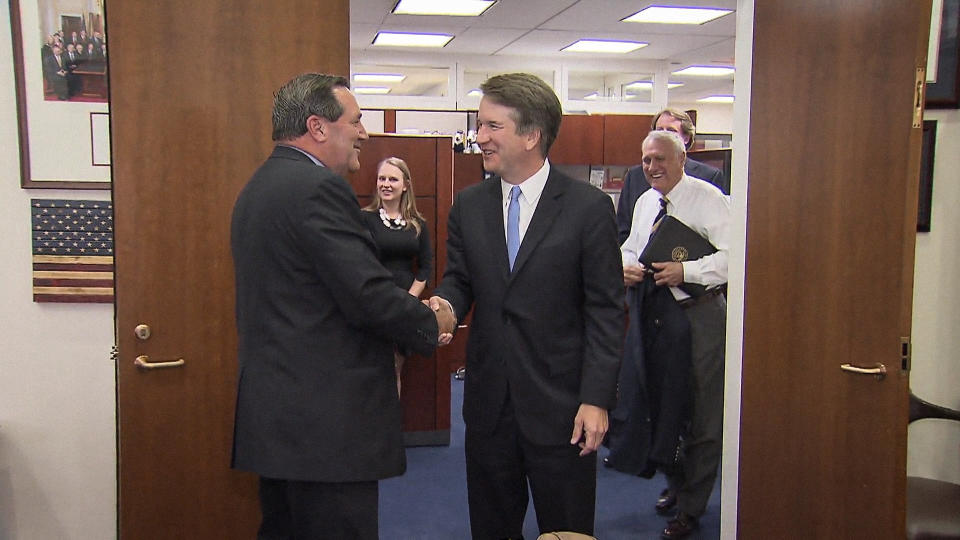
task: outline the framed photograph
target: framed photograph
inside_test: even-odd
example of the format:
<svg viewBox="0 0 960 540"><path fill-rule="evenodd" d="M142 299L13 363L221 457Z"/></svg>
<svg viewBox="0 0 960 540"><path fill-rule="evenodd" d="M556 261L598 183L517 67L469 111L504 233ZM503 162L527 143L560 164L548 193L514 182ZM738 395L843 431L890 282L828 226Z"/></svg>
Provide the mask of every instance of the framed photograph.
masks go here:
<svg viewBox="0 0 960 540"><path fill-rule="evenodd" d="M107 78L107 41L104 25L104 0L84 0L69 2L62 0L9 0L12 30L21 166L21 187L28 188L110 189L109 116Z"/></svg>
<svg viewBox="0 0 960 540"><path fill-rule="evenodd" d="M931 28L931 38L939 40L939 46L931 45L930 50L930 57L936 50L936 56L929 64L928 82L926 88L926 97L925 104L927 109L960 108L960 63L957 58L960 54L960 40L958 40L958 26L960 26L960 0L942 0L942 8L939 27L936 23L937 17L933 17L934 23Z"/></svg>
<svg viewBox="0 0 960 540"><path fill-rule="evenodd" d="M919 182L917 232L930 232L931 228L932 198L933 167L934 163L937 122L933 120L923 120L922 137L921 164Z"/></svg>

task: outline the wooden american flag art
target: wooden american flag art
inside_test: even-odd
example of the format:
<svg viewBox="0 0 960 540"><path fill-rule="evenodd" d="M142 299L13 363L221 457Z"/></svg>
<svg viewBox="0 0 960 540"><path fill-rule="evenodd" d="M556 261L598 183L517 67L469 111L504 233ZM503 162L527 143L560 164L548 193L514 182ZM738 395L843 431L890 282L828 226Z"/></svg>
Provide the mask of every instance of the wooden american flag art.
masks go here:
<svg viewBox="0 0 960 540"><path fill-rule="evenodd" d="M35 302L110 303L114 302L114 277L113 210L111 201L31 199L32 230L33 298Z"/></svg>

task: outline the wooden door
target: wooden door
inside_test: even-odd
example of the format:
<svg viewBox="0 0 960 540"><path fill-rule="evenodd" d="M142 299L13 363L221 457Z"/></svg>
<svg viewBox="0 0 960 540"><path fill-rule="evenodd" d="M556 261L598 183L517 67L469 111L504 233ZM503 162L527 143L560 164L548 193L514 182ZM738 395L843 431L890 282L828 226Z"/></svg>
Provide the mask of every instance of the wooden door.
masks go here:
<svg viewBox="0 0 960 540"><path fill-rule="evenodd" d="M738 516L739 537L747 539L904 538L904 507L908 374L901 360L901 337L909 337L921 128L912 127L916 68L924 65L931 1L861 0L856 2L775 0L755 3L750 137ZM865 368L884 363L888 372L883 380L840 370L844 362Z"/></svg>
<svg viewBox="0 0 960 540"><path fill-rule="evenodd" d="M437 206L449 207L452 203L446 185L452 184L453 166L452 139L447 137L388 135L372 135L363 147L360 170L350 176L350 181L362 206L368 205L376 185L377 166L385 158L395 156L404 159L410 169L417 206L426 221L435 258L434 268L422 297L428 298L440 275L438 271L442 258L437 246L445 242L446 235L438 230ZM405 444L409 446L432 445L447 445L450 441L450 379L447 364L439 352L428 357L413 355L408 357L404 367L402 400Z"/></svg>
<svg viewBox="0 0 960 540"><path fill-rule="evenodd" d="M273 93L287 80L304 71L348 72L348 1L278 0L267 4L250 0L206 2L118 2L109 4L111 123L116 241L116 328L118 348L119 535L121 539L233 539L254 537L259 517L254 475L230 470L236 366L232 264L229 248L230 213L237 193L272 149L270 115ZM167 35L162 56L147 50L144 36ZM150 362L174 362L172 367L144 370L133 363L140 355ZM133 331L140 324L148 325L152 335L142 340Z"/></svg>

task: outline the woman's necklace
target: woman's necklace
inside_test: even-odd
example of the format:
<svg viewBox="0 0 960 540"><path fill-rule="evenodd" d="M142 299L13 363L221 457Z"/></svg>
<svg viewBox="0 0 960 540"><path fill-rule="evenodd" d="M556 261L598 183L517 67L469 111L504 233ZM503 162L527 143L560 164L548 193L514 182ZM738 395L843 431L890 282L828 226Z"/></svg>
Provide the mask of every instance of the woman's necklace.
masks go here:
<svg viewBox="0 0 960 540"><path fill-rule="evenodd" d="M403 229L406 225L406 221L401 215L396 218L390 218L383 207L380 207L379 211L379 215L384 225L388 228L392 230L398 230Z"/></svg>

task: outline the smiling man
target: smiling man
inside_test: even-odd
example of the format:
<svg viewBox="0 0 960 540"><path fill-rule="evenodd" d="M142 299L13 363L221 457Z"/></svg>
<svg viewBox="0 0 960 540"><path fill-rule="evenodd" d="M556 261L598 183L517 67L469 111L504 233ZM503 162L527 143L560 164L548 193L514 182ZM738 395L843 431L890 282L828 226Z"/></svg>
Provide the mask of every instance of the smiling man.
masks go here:
<svg viewBox="0 0 960 540"><path fill-rule="evenodd" d="M631 343L643 343L643 358L624 357L624 372L636 362L644 362L646 394L680 400L676 410L689 412L689 424L685 431L669 431L661 425L654 426L649 460L660 466L667 476L667 487L654 507L659 514L675 514L661 535L669 539L687 537L698 527L698 519L704 512L715 481L721 454L726 303L722 291L727 279L729 200L718 187L684 173L686 154L681 136L670 131L651 131L642 143L642 169L651 188L639 196L629 236L622 246L624 283L629 287L628 300L632 312L626 350L632 351ZM648 270L638 261L658 220L669 214L698 233L717 248L716 252L696 260L653 262ZM684 282L708 286L706 294L693 298L679 287ZM620 471L637 473L617 463L612 445L610 463ZM621 400L637 403L639 399L624 399L623 394L637 387L629 387L621 378ZM678 366L690 366L677 376L661 375ZM664 400L657 403L661 418L666 418ZM663 448L668 459L655 459L658 448ZM661 345L671 339L669 348ZM645 417L635 411L632 417Z"/></svg>
<svg viewBox="0 0 960 540"><path fill-rule="evenodd" d="M546 157L559 129L562 108L553 90L534 75L518 73L493 76L480 87L484 95L478 108L478 140L485 170L498 176L458 192L449 217L446 272L430 303L450 303L461 320L474 308L467 349L463 412L469 512L474 540L522 539L522 527L530 485L540 532L564 530L592 534L594 525L597 450L608 428L607 410L614 404L623 328L623 287L612 201L607 195L585 182L575 181L552 168Z"/></svg>
<svg viewBox="0 0 960 540"><path fill-rule="evenodd" d="M232 215L231 244L235 268L239 374L232 467L260 474L261 524L258 539L325 538L371 540L378 538L378 480L405 472L401 427L402 416L394 379L394 344L424 355L432 354L440 332L453 332L453 314L440 310L434 312L394 283L393 275L378 261L373 240L364 226L355 194L343 175L359 169L360 146L368 137L361 121L361 111L344 78L321 74L303 74L286 83L275 95L272 121L275 149L239 194Z"/></svg>

